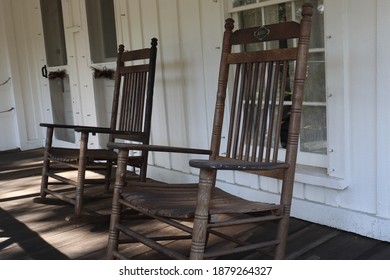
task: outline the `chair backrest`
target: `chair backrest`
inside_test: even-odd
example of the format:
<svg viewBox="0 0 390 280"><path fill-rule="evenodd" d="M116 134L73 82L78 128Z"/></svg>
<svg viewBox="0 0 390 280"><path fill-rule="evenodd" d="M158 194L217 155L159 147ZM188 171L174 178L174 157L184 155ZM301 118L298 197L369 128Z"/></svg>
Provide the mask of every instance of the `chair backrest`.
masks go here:
<svg viewBox="0 0 390 280"><path fill-rule="evenodd" d="M211 146L212 154L210 159L217 159L221 157L253 162L273 163L286 161L294 171L296 159L302 107L311 24L310 17L310 9L304 5L302 23L288 22L237 30L233 32L233 19L227 19L225 25L215 113ZM286 157L280 160L278 152L282 147L281 140L281 132L282 124L288 120L288 139L286 147ZM229 111L230 117L227 121L227 139L226 150L220 151L221 145L221 133L224 128L223 121L225 109ZM277 178L284 177L283 173L267 174ZM292 101L287 101L290 97Z"/></svg>
<svg viewBox="0 0 390 280"><path fill-rule="evenodd" d="M145 144L149 144L154 88L155 74L157 51L157 38L152 38L151 43L151 47L147 48L129 51L125 51L123 45L119 46L115 76L114 98L113 99L110 129L118 131L123 131L123 134L114 134L110 135L109 141L115 141L115 139L122 139L141 142Z"/></svg>

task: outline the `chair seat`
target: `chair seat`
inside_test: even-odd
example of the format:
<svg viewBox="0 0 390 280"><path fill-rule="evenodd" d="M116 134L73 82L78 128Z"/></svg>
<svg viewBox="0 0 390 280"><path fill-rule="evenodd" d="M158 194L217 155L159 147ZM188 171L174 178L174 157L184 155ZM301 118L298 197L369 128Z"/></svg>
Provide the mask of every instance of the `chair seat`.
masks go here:
<svg viewBox="0 0 390 280"><path fill-rule="evenodd" d="M61 148L50 148L48 152L49 157L59 162L68 163L72 163L77 164L79 160L79 153L80 153L79 149ZM113 151L105 149L88 149L87 154L88 162L92 162L96 160L116 161L117 157L117 153Z"/></svg>
<svg viewBox="0 0 390 280"><path fill-rule="evenodd" d="M141 186L130 183L127 187L122 190L121 194L125 201L138 210L152 215L156 215L176 219L184 219L193 218L195 215L196 204L198 192L198 184L174 184L148 183ZM280 205L250 201L232 195L218 188L213 188L212 193L210 207L209 211L211 215L216 214L229 214L252 213L275 211L280 209Z"/></svg>

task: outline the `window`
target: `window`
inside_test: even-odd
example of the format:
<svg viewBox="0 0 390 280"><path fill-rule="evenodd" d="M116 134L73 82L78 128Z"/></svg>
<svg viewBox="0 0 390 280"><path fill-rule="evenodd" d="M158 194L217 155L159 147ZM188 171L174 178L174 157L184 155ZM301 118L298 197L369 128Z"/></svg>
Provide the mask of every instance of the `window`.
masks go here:
<svg viewBox="0 0 390 280"><path fill-rule="evenodd" d="M115 22L114 4L112 0L87 0L86 3L88 26L91 54L91 59L93 64L115 61L117 54L117 46Z"/></svg>
<svg viewBox="0 0 390 280"><path fill-rule="evenodd" d="M301 164L319 167L327 167L327 111L326 94L325 59L324 24L324 7L323 0L310 0L314 8L312 31L309 55L308 68L308 74L305 87L305 95L300 138L300 149L297 161ZM266 0L233 0L230 10L239 26L241 28L287 21L299 21L301 16L301 7L308 0L292 0L288 1ZM268 48L265 44L264 48Z"/></svg>
<svg viewBox="0 0 390 280"><path fill-rule="evenodd" d="M47 65L50 67L65 65L67 64L67 57L65 43L64 25L63 21L61 1L59 0L41 0L40 2L44 34L44 40L45 44Z"/></svg>

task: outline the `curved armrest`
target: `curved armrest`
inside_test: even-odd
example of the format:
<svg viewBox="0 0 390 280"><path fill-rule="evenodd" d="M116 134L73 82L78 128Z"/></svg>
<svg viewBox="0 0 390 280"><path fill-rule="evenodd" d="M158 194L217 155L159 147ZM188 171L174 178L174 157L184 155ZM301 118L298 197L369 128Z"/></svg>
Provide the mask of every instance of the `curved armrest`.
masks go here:
<svg viewBox="0 0 390 280"><path fill-rule="evenodd" d="M76 133L77 132L84 133L90 133L94 134L94 135L98 133L101 134L105 134L120 135L124 136L129 140L141 142L145 140L145 133L139 132L131 132L127 131L111 130L110 128L102 127L91 127L84 126L75 128Z"/></svg>
<svg viewBox="0 0 390 280"><path fill-rule="evenodd" d="M255 162L249 162L241 160L228 159L208 160L194 159L190 160L189 164L191 167L208 169L227 170L255 171L261 170L265 170L286 169L290 166L288 163L277 163Z"/></svg>
<svg viewBox="0 0 390 280"><path fill-rule="evenodd" d="M103 127L87 126L79 125L65 124L45 123L40 123L39 125L44 127L51 128L68 128L73 129L78 132L97 133L113 133L111 129L108 127Z"/></svg>
<svg viewBox="0 0 390 280"><path fill-rule="evenodd" d="M62 124L44 123L40 123L41 128L42 127L53 128L60 128L73 129L77 132L84 133L89 133L94 134L94 135L98 133L103 134L109 134L122 135L126 136L127 139L130 139L134 141L138 141L142 142L145 138L145 134L140 132L132 132L126 131L112 130L108 127L96 127L90 126L70 125Z"/></svg>
<svg viewBox="0 0 390 280"><path fill-rule="evenodd" d="M78 126L80 127L76 127L75 130L77 132L95 133L111 133L111 129L106 127L98 127L82 126Z"/></svg>
<svg viewBox="0 0 390 280"><path fill-rule="evenodd" d="M41 128L42 127L53 128L62 128L73 129L78 132L82 132L101 133L111 133L111 132L110 128L102 127L83 126L77 125L58 124L48 123L40 123ZM122 132L121 134L126 134Z"/></svg>
<svg viewBox="0 0 390 280"><path fill-rule="evenodd" d="M46 123L40 123L41 128L42 127L53 128L64 128L75 129L81 126L75 125L58 124Z"/></svg>
<svg viewBox="0 0 390 280"><path fill-rule="evenodd" d="M144 151L165 152L180 153L197 154L201 154L210 155L211 151L210 150L179 147L166 146L154 145L136 144L132 144L118 143L110 142L106 145L110 148L124 150L133 150Z"/></svg>

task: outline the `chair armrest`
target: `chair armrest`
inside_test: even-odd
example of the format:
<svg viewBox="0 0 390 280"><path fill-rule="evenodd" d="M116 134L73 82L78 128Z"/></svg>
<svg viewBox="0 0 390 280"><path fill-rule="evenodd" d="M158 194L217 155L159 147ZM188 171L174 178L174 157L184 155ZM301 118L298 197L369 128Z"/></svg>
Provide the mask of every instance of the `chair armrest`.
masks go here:
<svg viewBox="0 0 390 280"><path fill-rule="evenodd" d="M113 133L110 128L106 127L101 127L85 126L75 125L57 124L45 123L41 123L40 126L50 128L62 128L73 129L77 132L92 133L94 134L99 133L104 133L108 134ZM128 132L118 132L118 134L125 134Z"/></svg>
<svg viewBox="0 0 390 280"><path fill-rule="evenodd" d="M40 123L41 128L42 127L53 128L62 128L75 129L80 126L76 125L72 125L60 124L44 123Z"/></svg>
<svg viewBox="0 0 390 280"><path fill-rule="evenodd" d="M41 128L42 127L53 128L64 128L73 129L78 132L82 132L101 133L111 133L111 132L110 128L102 127L93 127L89 126L71 125L62 124L44 123L40 123ZM123 131L121 134L125 134Z"/></svg>
<svg viewBox="0 0 390 280"><path fill-rule="evenodd" d="M105 134L126 135L127 137L128 138L134 141L143 141L145 137L145 133L135 132L122 131L116 130L112 130L108 127L98 127L88 126L72 125L60 124L44 123L40 123L41 128L42 127L53 128L60 128L73 129L77 132L84 133L98 134L96 133Z"/></svg>
<svg viewBox="0 0 390 280"><path fill-rule="evenodd" d="M80 132L93 133L93 134L97 133L110 134L114 132L109 128L107 127L98 127L82 126L78 126L80 127L76 127L75 130L76 132ZM122 134L124 134L123 131Z"/></svg>
<svg viewBox="0 0 390 280"><path fill-rule="evenodd" d="M210 155L212 151L204 149L199 149L180 147L165 146L157 145L134 144L118 143L110 142L106 145L110 148L124 150L134 150L143 151L164 152L178 153L199 154Z"/></svg>
<svg viewBox="0 0 390 280"><path fill-rule="evenodd" d="M128 139L134 141L141 142L145 140L145 133L139 132L134 132L115 130L111 130L110 128L102 127L96 127L80 126L76 128L75 129L76 132L85 133L90 133L94 135L99 133L100 134L105 134L120 135L125 136L127 140Z"/></svg>
<svg viewBox="0 0 390 280"><path fill-rule="evenodd" d="M208 160L197 159L189 160L189 164L191 167L207 169L228 170L251 171L268 170L283 169L287 169L290 165L287 163L280 163L258 162L249 162L241 160L228 159Z"/></svg>

